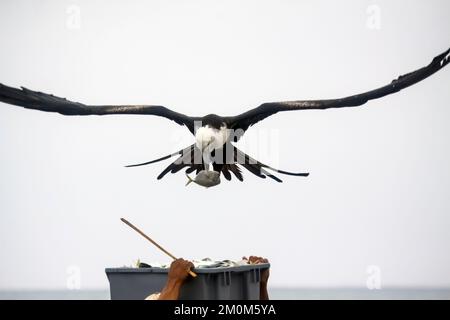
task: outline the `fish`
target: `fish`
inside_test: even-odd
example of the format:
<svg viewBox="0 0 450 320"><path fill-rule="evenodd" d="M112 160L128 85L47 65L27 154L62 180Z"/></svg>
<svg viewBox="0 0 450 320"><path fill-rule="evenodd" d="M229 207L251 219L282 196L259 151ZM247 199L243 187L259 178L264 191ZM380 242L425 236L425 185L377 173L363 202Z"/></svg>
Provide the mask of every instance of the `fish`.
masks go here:
<svg viewBox="0 0 450 320"><path fill-rule="evenodd" d="M196 176L193 180L187 173L186 175L188 179L186 186L193 182L197 184L206 188L212 187L220 184L220 172L208 170L201 170Z"/></svg>
<svg viewBox="0 0 450 320"><path fill-rule="evenodd" d="M223 268L234 267L252 264L256 264L251 262L247 258L243 258L240 260L228 260L230 259L222 260L214 260L210 258L204 258L200 260L195 259L191 261L196 269L201 268L201 269L214 268ZM159 268L166 269L170 268L170 262L164 263L153 262L149 264L142 262L138 261L137 268Z"/></svg>

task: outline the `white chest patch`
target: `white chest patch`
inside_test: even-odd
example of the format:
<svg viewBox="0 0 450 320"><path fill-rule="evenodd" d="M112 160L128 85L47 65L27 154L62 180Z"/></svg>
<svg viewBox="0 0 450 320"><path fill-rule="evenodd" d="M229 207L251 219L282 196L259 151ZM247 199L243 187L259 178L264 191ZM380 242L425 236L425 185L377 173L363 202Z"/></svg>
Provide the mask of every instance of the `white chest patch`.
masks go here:
<svg viewBox="0 0 450 320"><path fill-rule="evenodd" d="M211 152L212 150L221 148L228 140L230 136L230 131L224 126L218 129L213 128L207 125L203 127L198 128L195 135L196 143L197 147L204 152L207 151Z"/></svg>

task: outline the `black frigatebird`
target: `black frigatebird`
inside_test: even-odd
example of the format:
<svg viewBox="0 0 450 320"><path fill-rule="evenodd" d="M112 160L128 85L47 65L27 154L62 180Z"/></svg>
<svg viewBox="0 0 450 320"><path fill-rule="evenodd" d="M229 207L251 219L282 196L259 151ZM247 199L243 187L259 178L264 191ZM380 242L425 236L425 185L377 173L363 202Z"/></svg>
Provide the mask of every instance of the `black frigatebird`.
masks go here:
<svg viewBox="0 0 450 320"><path fill-rule="evenodd" d="M361 106L370 100L377 99L404 89L430 76L448 64L450 60L450 48L443 53L435 57L429 65L401 76L384 86L370 91L338 99L314 100L305 100L264 103L257 107L239 115L226 117L210 114L203 117L194 117L173 111L163 106L155 105L87 105L40 92L33 91L25 88L17 89L0 84L0 101L10 104L48 112L57 112L64 115L98 115L121 114L155 115L167 118L187 127L195 137L195 143L177 152L155 160L130 166L139 166L157 162L179 155L177 159L166 168L157 178L160 179L169 172L175 173L186 167L186 173L197 172L207 169L212 164L213 170L224 175L227 180L231 179L230 170L241 182L243 179L239 166L240 165L261 178L269 177L281 183L280 179L267 170L271 170L283 174L306 177L309 173L294 173L275 169L257 161L233 146L232 142L236 142L249 127L270 116L282 111L306 110L351 107Z"/></svg>

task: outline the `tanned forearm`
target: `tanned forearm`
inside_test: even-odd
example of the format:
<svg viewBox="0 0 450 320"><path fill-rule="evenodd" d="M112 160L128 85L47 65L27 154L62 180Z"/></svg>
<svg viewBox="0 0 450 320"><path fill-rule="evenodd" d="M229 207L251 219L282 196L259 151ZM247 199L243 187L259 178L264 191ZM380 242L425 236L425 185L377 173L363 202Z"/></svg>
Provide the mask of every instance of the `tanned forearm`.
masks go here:
<svg viewBox="0 0 450 320"><path fill-rule="evenodd" d="M169 279L165 286L161 292L159 298L159 300L178 300L182 283L181 281L173 280Z"/></svg>
<svg viewBox="0 0 450 320"><path fill-rule="evenodd" d="M260 300L269 300L269 297L267 287L267 283L265 282L261 282L260 285Z"/></svg>

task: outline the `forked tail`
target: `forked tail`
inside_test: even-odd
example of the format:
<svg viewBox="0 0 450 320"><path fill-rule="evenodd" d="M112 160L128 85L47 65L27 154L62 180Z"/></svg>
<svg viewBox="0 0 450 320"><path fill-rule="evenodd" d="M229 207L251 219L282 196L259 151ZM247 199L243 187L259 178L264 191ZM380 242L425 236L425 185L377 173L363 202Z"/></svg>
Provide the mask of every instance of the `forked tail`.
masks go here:
<svg viewBox="0 0 450 320"><path fill-rule="evenodd" d="M191 183L195 181L187 174L186 175L188 179L188 180L185 186L187 186Z"/></svg>

